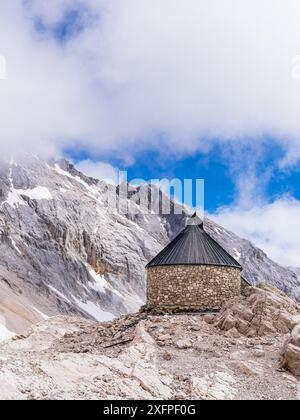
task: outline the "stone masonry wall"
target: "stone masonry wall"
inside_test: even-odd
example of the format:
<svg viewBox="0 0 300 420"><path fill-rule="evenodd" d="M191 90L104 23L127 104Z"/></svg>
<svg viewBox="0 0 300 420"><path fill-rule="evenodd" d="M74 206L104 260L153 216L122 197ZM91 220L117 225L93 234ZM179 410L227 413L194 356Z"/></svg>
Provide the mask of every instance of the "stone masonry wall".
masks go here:
<svg viewBox="0 0 300 420"><path fill-rule="evenodd" d="M166 307L188 307L202 310L218 308L222 307L225 302L232 298L241 294L241 274L239 269L231 267L214 266L180 265L172 266L160 266L148 268L147 295L147 305L151 306Z"/></svg>

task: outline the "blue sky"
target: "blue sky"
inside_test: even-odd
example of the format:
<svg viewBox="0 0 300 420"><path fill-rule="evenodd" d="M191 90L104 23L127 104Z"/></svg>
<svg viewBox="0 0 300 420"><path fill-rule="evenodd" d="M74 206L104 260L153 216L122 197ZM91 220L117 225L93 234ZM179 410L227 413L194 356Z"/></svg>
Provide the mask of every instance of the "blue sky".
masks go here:
<svg viewBox="0 0 300 420"><path fill-rule="evenodd" d="M287 265L300 265L300 241L297 233L300 217L300 118L300 27L300 3L293 0L256 0L242 2L235 0L189 0L189 8L185 0L84 0L11 0L0 7L0 52L7 64L7 79L0 82L0 142L2 154L8 157L32 151L46 158L68 157L92 176L105 177L119 169L128 170L129 180L140 177L146 180L161 178L205 178L205 207L208 215L224 226L253 241L277 261Z"/></svg>
<svg viewBox="0 0 300 420"><path fill-rule="evenodd" d="M235 192L235 186L227 167L219 156L217 152L212 152L209 154L197 154L192 157L185 157L179 158L175 157L163 160L158 152L146 152L139 155L131 165L125 165L116 159L101 159L122 170L127 170L128 174L128 180L132 181L135 179L143 179L147 181L166 178L170 179L177 178L182 180L187 179L204 179L206 184L206 210L210 212L213 211L221 205L225 205L229 204L234 200ZM69 152L66 154L76 163L91 157L85 154Z"/></svg>
<svg viewBox="0 0 300 420"><path fill-rule="evenodd" d="M221 207L233 205L237 199L239 192L236 179L244 175L248 177L248 170L255 175L258 184L252 187L257 187L256 196L259 201L262 194L265 201L271 202L282 196L287 195L300 199L300 165L296 165L291 169L280 169L279 162L284 158L284 152L273 139L267 138L265 144L258 157L256 150L251 150L251 146L239 152L233 150L228 146L215 146L209 152L196 153L192 156L170 156L166 157L160 152L145 151L137 155L132 163L124 164L123 159L101 156L96 158L86 152L70 150L64 152L75 164L87 159L98 161L104 161L121 170L128 170L128 180L141 179L148 181L152 179L172 178L187 179L205 179L205 211L211 214ZM253 159L255 159L253 168Z"/></svg>

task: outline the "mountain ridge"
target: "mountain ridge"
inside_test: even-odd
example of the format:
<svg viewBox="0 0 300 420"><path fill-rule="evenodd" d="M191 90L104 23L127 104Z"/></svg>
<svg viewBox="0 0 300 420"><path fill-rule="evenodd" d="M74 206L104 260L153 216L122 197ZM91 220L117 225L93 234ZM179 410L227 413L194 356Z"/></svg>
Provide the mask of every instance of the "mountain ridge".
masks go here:
<svg viewBox="0 0 300 420"><path fill-rule="evenodd" d="M29 157L25 162L5 162L0 164L0 288L2 295L0 302L0 311L6 313L5 320L9 331L18 332L15 319L19 312L29 311L21 328L32 322L31 318L39 319L60 314L79 315L99 321L109 320L121 314L136 311L144 303L146 279L145 265L172 239L181 231L190 215L188 209L183 208L183 214L158 215L146 213L145 208L127 201L128 206L135 206L132 213L124 215L110 209L107 202L114 190L114 186L84 175L66 160L44 162L37 157ZM241 238L206 218L205 230L242 264L244 277L253 285L263 282L272 284L291 295L300 298L300 282L294 272L271 261L266 254L247 240ZM14 301L13 295L18 302L27 302L16 313L7 307L7 300ZM139 190L150 186L130 187L129 197ZM172 210L180 205L171 201Z"/></svg>

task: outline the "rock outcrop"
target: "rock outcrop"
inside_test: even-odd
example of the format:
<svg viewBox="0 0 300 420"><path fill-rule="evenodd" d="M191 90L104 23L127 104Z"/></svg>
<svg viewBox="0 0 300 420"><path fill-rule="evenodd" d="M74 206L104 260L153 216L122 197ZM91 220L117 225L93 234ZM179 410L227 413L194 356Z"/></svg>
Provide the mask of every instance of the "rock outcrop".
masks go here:
<svg viewBox="0 0 300 420"><path fill-rule="evenodd" d="M222 330L226 331L227 336L235 337L239 334L248 337L264 336L270 334L288 334L300 321L300 304L275 288L268 285L262 285L256 288L248 287L244 290L244 296L230 301L225 305L220 313L216 317L210 316L207 317L207 322L212 323Z"/></svg>

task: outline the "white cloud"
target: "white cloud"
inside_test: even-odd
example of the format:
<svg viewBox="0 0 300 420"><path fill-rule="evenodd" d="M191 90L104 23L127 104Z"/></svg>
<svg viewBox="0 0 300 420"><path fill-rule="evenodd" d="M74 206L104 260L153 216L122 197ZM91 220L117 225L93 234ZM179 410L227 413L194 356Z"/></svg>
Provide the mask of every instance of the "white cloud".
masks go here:
<svg viewBox="0 0 300 420"><path fill-rule="evenodd" d="M82 147L98 154L119 152L133 155L142 148L155 148L177 152L192 152L199 148L208 148L211 138L218 138L220 142L230 140L235 142L258 141L266 133L285 140L280 142L288 152L284 164L294 163L300 157L300 120L298 114L300 103L300 82L291 77L292 57L300 54L300 4L298 0L255 0L242 2L238 0L123 0L51 0L28 0L25 14L20 0L11 0L1 5L0 25L1 53L6 58L8 79L0 82L0 143L2 152L8 154L30 150L46 154L60 153L65 147ZM33 30L33 17L42 16L45 25L53 26L62 19L66 10L78 8L81 3L90 12L83 15L82 24L87 26L77 37L63 46L48 37L41 37ZM160 134L159 139L154 140L156 134Z"/></svg>
<svg viewBox="0 0 300 420"><path fill-rule="evenodd" d="M76 168L80 171L86 175L94 178L99 180L103 180L112 184L117 185L119 182L119 170L111 165L107 163L103 162L94 162L90 160L85 160L76 164Z"/></svg>
<svg viewBox="0 0 300 420"><path fill-rule="evenodd" d="M271 259L288 266L300 267L300 252L299 231L300 209L300 201L289 197L283 197L272 203L257 205L249 209L245 209L237 206L221 208L214 214L209 216L215 221L225 227L233 231L242 237L249 239L267 253Z"/></svg>

